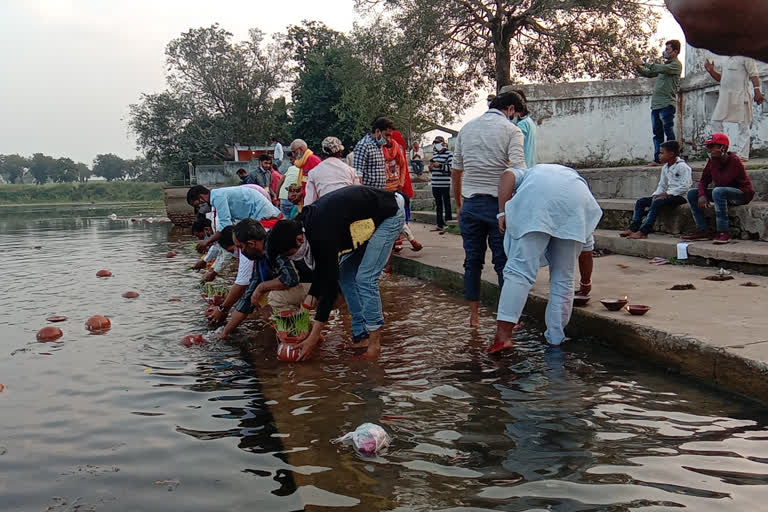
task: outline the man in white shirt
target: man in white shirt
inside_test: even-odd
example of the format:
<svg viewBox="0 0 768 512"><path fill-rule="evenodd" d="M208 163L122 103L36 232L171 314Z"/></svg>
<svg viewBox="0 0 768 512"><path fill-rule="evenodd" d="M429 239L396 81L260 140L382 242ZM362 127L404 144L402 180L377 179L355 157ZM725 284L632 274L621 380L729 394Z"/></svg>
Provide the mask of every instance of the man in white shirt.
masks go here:
<svg viewBox="0 0 768 512"><path fill-rule="evenodd" d="M272 137L271 141L274 146L273 155L273 162L279 171L282 162L284 158L284 152L283 148L281 144L276 137Z"/></svg>
<svg viewBox="0 0 768 512"><path fill-rule="evenodd" d="M522 98L514 92L508 92L493 99L487 112L467 123L459 132L455 147L452 170L452 184L459 217L459 223L465 252L464 273L465 296L470 308L470 326L479 326L479 303L481 276L487 247L491 248L493 265L501 288L504 280L503 270L507 260L498 223L498 187L501 176L509 168L526 168L524 150L524 136L520 129L509 121L517 110L522 110L524 106ZM518 219L509 219L510 224Z"/></svg>
<svg viewBox="0 0 768 512"><path fill-rule="evenodd" d="M731 142L731 150L743 161L748 161L751 145L751 126L753 118L752 100L760 105L764 100L760 85L759 73L755 61L746 57L733 56L724 58L721 72L716 71L714 63L708 60L705 63L705 68L714 79L720 83L719 98L712 116L712 132L720 132L727 134Z"/></svg>
<svg viewBox="0 0 768 512"><path fill-rule="evenodd" d="M416 174L417 178L421 177L424 171L424 165L423 161L424 155L421 149L418 141L414 141L411 148L408 152L408 156L410 163L410 167L413 173Z"/></svg>

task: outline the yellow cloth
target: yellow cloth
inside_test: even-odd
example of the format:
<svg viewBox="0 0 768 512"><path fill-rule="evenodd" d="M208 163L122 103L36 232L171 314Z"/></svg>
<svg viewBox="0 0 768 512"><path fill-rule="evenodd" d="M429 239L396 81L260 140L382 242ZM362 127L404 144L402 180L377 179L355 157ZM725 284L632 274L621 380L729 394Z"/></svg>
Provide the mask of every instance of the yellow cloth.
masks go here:
<svg viewBox="0 0 768 512"><path fill-rule="evenodd" d="M352 249L345 250L340 252L340 255L346 254L352 252L371 238L376 229L373 219L368 218L356 221L350 224L350 234L352 239L353 247Z"/></svg>

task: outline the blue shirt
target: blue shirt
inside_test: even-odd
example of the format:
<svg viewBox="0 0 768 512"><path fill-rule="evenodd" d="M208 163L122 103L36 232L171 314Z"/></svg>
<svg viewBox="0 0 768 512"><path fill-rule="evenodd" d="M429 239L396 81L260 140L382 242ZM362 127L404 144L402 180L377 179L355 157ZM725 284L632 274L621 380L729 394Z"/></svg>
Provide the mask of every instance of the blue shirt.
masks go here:
<svg viewBox="0 0 768 512"><path fill-rule="evenodd" d="M281 212L263 195L250 187L237 186L210 190L210 204L214 208L219 230L223 230L226 227L246 218L252 218L258 220L278 217Z"/></svg>
<svg viewBox="0 0 768 512"><path fill-rule="evenodd" d="M536 145L536 123L532 120L530 116L526 116L514 122L514 123L522 132L524 136L524 153L526 165L529 169L537 164Z"/></svg>
<svg viewBox="0 0 768 512"><path fill-rule="evenodd" d="M554 164L540 164L530 169L515 169L511 170L515 175L515 194L505 205L507 235L514 239L518 239L531 232L543 232L553 237L586 243L602 216L602 211L589 189L586 181L574 169Z"/></svg>

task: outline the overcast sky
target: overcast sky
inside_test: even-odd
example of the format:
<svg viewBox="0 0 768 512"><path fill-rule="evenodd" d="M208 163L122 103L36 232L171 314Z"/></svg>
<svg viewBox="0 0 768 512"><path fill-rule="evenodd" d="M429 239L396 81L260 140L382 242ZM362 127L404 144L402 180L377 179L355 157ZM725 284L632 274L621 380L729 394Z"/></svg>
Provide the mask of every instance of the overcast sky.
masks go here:
<svg viewBox="0 0 768 512"><path fill-rule="evenodd" d="M189 28L219 24L240 39L245 37L249 28L256 27L267 33L279 32L303 19L319 19L336 30L351 30L354 17L353 0L284 0L275 2L259 0L0 0L0 154L19 153L25 155L40 152L57 157L67 156L90 164L97 153L114 153L127 158L135 156L136 151L125 121L130 103L136 102L142 92L157 92L164 87L164 48L170 40ZM659 36L683 38L680 29L670 17L660 27Z"/></svg>

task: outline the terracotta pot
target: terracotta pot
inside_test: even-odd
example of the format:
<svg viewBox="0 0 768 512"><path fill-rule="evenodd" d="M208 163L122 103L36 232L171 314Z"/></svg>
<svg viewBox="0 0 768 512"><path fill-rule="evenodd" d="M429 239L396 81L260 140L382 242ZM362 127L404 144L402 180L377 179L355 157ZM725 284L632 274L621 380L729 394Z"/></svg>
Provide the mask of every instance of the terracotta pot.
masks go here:
<svg viewBox="0 0 768 512"><path fill-rule="evenodd" d="M177 253L173 251L169 251L167 254L167 258L172 258L176 256L177 254Z"/></svg>
<svg viewBox="0 0 768 512"><path fill-rule="evenodd" d="M169 297L168 302L181 302L181 299L179 298L170 298Z"/></svg>
<svg viewBox="0 0 768 512"><path fill-rule="evenodd" d="M208 299L209 304L211 304L217 306L218 306L224 303L225 297L220 295L214 295Z"/></svg>
<svg viewBox="0 0 768 512"><path fill-rule="evenodd" d="M35 246L34 249L38 250L42 249L42 246Z"/></svg>
<svg viewBox="0 0 768 512"><path fill-rule="evenodd" d="M112 273L110 271L106 270L99 270L96 274L97 277L111 277L112 275Z"/></svg>
<svg viewBox="0 0 768 512"><path fill-rule="evenodd" d="M205 344L206 342L202 335L198 334L189 334L182 339L181 344L186 347L192 347L192 346Z"/></svg>
<svg viewBox="0 0 768 512"><path fill-rule="evenodd" d="M68 317L61 315L53 315L46 318L46 321L55 323L56 322L62 322L68 320Z"/></svg>
<svg viewBox="0 0 768 512"><path fill-rule="evenodd" d="M641 316L647 313L650 309L650 307L645 305L640 305L634 304L636 305L627 305L626 310L632 315L637 316Z"/></svg>
<svg viewBox="0 0 768 512"><path fill-rule="evenodd" d="M298 314L302 312L299 310L286 310L284 311L280 311L277 315L282 318L288 318Z"/></svg>
<svg viewBox="0 0 768 512"><path fill-rule="evenodd" d="M601 299L600 301L603 306L610 311L619 311L628 303L628 299Z"/></svg>
<svg viewBox="0 0 768 512"><path fill-rule="evenodd" d="M90 331L94 333L101 333L107 331L111 326L111 321L107 317L100 315L95 315L86 320L86 328Z"/></svg>
<svg viewBox="0 0 768 512"><path fill-rule="evenodd" d="M300 349L296 343L282 343L278 345L277 354L278 359L282 361L289 362L293 362L297 361L300 356Z"/></svg>
<svg viewBox="0 0 768 512"><path fill-rule="evenodd" d="M122 297L126 298L131 299L139 297L139 293L134 291L128 291L124 293L123 292Z"/></svg>
<svg viewBox="0 0 768 512"><path fill-rule="evenodd" d="M309 335L309 331L297 337L291 336L289 332L285 331L279 331L278 329L277 334L278 339L283 343L298 343L304 341Z"/></svg>
<svg viewBox="0 0 768 512"><path fill-rule="evenodd" d="M56 340L63 336L63 332L60 328L52 326L46 326L38 331L36 337L38 341L43 342L51 342Z"/></svg>

